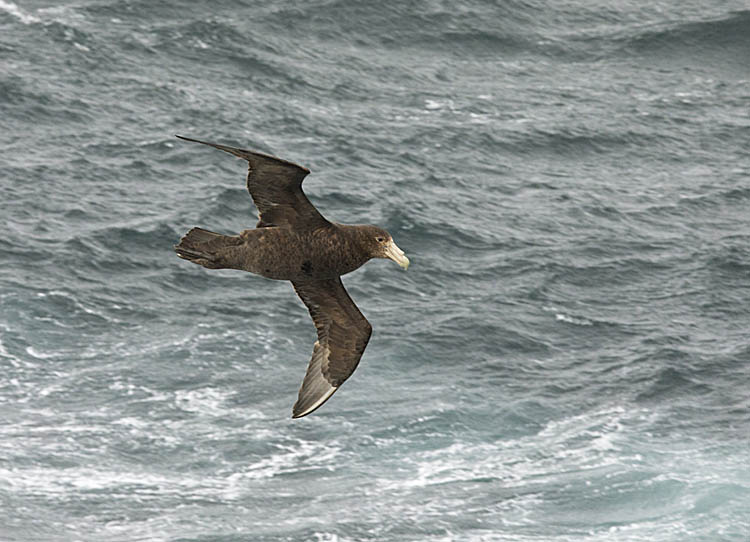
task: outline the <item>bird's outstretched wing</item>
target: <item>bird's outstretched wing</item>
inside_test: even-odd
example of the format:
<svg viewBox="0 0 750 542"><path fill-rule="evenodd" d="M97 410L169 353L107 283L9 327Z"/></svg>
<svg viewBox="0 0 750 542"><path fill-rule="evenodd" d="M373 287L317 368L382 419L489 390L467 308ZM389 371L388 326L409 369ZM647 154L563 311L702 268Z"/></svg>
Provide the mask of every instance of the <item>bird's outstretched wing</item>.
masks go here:
<svg viewBox="0 0 750 542"><path fill-rule="evenodd" d="M318 339L315 343L311 359L299 393L298 399L293 408L293 418L299 418L312 412L322 405L355 370L366 347L372 331L372 327L356 306L344 288L341 279L337 278L313 281L292 281L295 290L307 307L317 330Z"/></svg>
<svg viewBox="0 0 750 542"><path fill-rule="evenodd" d="M301 186L303 180L309 172L307 168L269 155L194 139L177 135L178 138L211 146L247 160L249 166L247 178L247 188L259 212L259 220L257 227L279 226L307 230L316 229L330 224L305 196Z"/></svg>

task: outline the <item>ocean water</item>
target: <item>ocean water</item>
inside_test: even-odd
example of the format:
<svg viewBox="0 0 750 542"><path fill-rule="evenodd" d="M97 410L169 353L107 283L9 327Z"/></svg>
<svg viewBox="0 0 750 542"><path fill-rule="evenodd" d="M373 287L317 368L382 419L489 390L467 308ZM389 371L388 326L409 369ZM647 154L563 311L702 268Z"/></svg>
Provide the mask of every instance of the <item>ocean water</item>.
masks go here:
<svg viewBox="0 0 750 542"><path fill-rule="evenodd" d="M139 0L0 0L0 541L21 541L483 541L746 541L750 539L750 9L746 1L430 1L150 2ZM177 140L176 133L277 154L311 168L305 191L326 217L342 223L375 223L388 229L413 262L406 274L389 261L373 261L343 280L375 331L357 372L325 406L309 417L292 421L290 414L315 338L313 323L289 285L234 271L209 271L176 258L171 246L193 225L231 234L256 224L256 212L244 189L245 164L223 153Z"/></svg>

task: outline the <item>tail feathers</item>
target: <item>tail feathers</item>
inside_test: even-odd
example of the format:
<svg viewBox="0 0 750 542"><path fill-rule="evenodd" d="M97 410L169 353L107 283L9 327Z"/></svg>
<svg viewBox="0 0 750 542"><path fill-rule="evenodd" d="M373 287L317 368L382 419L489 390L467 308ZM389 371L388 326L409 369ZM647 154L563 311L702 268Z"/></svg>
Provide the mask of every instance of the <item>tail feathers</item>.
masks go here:
<svg viewBox="0 0 750 542"><path fill-rule="evenodd" d="M211 269L232 267L227 260L228 255L224 249L239 245L242 241L238 236L228 236L209 231L195 226L186 234L174 248L179 257Z"/></svg>
<svg viewBox="0 0 750 542"><path fill-rule="evenodd" d="M181 240L181 244L186 241L193 243L203 243L212 241L227 236L198 227L193 227Z"/></svg>

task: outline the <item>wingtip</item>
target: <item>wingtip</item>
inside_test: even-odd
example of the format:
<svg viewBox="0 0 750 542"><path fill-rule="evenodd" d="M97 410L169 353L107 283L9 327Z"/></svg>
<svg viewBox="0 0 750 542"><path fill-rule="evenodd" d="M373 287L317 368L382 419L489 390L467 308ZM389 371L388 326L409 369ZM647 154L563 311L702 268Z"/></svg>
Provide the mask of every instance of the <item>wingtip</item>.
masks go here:
<svg viewBox="0 0 750 542"><path fill-rule="evenodd" d="M309 415L318 409L337 391L338 387L331 386L331 388L311 403L308 401L302 401L298 399L298 402L293 406L292 418L295 419Z"/></svg>
<svg viewBox="0 0 750 542"><path fill-rule="evenodd" d="M188 137L175 134L175 137L180 139L183 140L193 142L208 144L210 144L211 143L206 143L202 141Z"/></svg>
<svg viewBox="0 0 750 542"><path fill-rule="evenodd" d="M298 419L303 417L310 413L311 412L307 412L301 413L302 412L297 412L293 410L291 417L293 419Z"/></svg>
<svg viewBox="0 0 750 542"><path fill-rule="evenodd" d="M193 142L210 146L234 155L240 158L250 161L257 159L269 159L286 165L295 167L302 171L306 175L310 173L309 169L298 164L279 158L275 156L258 152L242 149L220 144L204 141L175 134L175 137L186 141Z"/></svg>

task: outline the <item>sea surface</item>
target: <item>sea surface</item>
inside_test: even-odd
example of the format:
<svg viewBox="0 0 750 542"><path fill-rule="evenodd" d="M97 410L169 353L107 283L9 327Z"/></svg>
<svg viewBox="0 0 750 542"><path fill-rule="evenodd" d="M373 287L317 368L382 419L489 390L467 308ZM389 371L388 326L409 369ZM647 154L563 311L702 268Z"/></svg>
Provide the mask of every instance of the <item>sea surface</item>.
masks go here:
<svg viewBox="0 0 750 542"><path fill-rule="evenodd" d="M386 1L338 0L286 1L0 0L0 542L98 541L663 542L750 540L750 4L743 0ZM327 218L341 223L371 223L386 227L413 262L408 272L380 259L343 278L349 292L375 329L358 370L323 408L302 420L289 417L316 338L311 319L289 284L230 270L210 271L177 258L172 247L193 225L232 234L255 225L256 211L244 188L245 163L224 153L175 139L175 133L275 154L311 168L304 190Z"/></svg>

